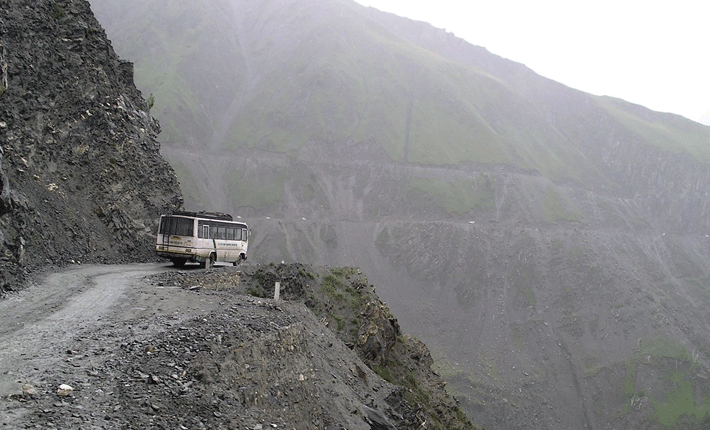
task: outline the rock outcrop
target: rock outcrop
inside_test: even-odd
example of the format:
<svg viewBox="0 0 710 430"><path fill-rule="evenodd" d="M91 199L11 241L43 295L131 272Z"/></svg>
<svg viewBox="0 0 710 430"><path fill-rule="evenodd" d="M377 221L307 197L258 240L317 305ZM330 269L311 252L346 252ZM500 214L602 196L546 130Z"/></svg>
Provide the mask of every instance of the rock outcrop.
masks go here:
<svg viewBox="0 0 710 430"><path fill-rule="evenodd" d="M160 130L158 122L151 117L147 103L133 84L133 64L119 59L86 1L48 1L10 0L0 4L0 193L0 290L17 289L24 274L46 264L62 265L73 262L108 262L144 260L152 256L151 243L159 213L182 205L182 198L174 171L160 155L156 137Z"/></svg>
<svg viewBox="0 0 710 430"><path fill-rule="evenodd" d="M452 430L479 429L464 414L456 400L446 393L444 380L432 368L433 360L426 345L412 337L400 332L399 323L359 270L354 268L313 266L300 264L250 265L238 269L226 268L204 272L200 270L163 273L152 278L153 282L192 291L224 291L237 298L242 292L256 297L249 300L270 314L266 319L242 314L222 315L222 321L230 321L227 325L215 325L212 318L200 318L197 327L190 329L192 333L209 333L209 338L219 336L223 348L213 348L197 368L196 379L214 387L210 391L222 400L219 408L229 409L229 395L221 394L240 387L238 399L249 405L258 405L261 411L282 417L287 413L289 425L304 429L302 413L310 413L315 428L361 428L363 420L373 429L443 429ZM293 390L287 376L297 375L300 382L315 381L316 392ZM272 301L275 282L279 282L286 293L280 301ZM305 304L296 317L290 316L294 304ZM242 337L248 340L243 348L229 338ZM131 356L118 360L130 368ZM367 405L359 405L363 387ZM174 347L184 359L184 347ZM300 375L297 369L317 369ZM168 407L184 409L178 401ZM326 406L321 414L321 399L326 399ZM258 336L247 334L254 329L262 333ZM234 310L241 307L225 305L224 309ZM277 398L284 392L290 393L283 400ZM325 332L332 333L338 341L330 339ZM146 346L140 342L136 350L141 350ZM345 379L337 375L345 369ZM344 409L339 406L344 403L350 405ZM190 399L190 405L199 404ZM344 382L348 387L337 386Z"/></svg>

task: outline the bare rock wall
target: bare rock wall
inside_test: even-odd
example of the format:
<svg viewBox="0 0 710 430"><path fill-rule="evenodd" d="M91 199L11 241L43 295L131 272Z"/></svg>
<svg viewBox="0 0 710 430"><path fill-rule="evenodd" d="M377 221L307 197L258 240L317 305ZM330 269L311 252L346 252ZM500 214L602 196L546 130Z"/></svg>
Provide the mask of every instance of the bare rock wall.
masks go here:
<svg viewBox="0 0 710 430"><path fill-rule="evenodd" d="M152 257L151 244L159 213L182 205L182 198L174 171L160 155L156 137L160 130L158 122L151 116L146 101L133 84L133 64L119 59L86 1L47 1L9 0L0 3L0 139L2 193L0 200L0 264L2 271L0 286L3 290L18 288L25 274L47 264L62 265L73 262L109 262L146 260Z"/></svg>

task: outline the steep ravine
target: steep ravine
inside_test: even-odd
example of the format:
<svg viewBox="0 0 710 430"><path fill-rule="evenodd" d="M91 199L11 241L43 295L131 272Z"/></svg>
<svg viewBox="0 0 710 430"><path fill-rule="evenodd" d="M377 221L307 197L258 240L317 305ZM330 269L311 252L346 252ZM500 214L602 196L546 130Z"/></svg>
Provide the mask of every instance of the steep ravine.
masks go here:
<svg viewBox="0 0 710 430"><path fill-rule="evenodd" d="M307 182L315 188L311 200L288 199L289 205L274 204L272 209L257 217L247 207L233 210L246 214L253 230L252 257L255 261L311 261L327 264L357 265L366 273L406 328L430 344L440 370L450 380L450 391L458 396L474 422L490 428L605 428L609 426L632 428L682 422L690 428L701 428L706 415L702 405L710 390L704 375L709 375L710 323L705 311L710 297L710 239L703 233L678 234L655 227L662 223L641 199L632 200L552 184L538 177L491 172L490 203L478 205L465 215L447 212L430 204L435 198L408 185L409 175L453 182L468 174L454 170L353 163L267 164L283 170L283 177L313 177ZM303 186L294 179L283 184L289 195L298 195ZM695 393L681 410L672 404L690 389ZM481 171L470 184L479 189L486 183ZM306 168L307 172L289 176L290 170ZM675 166L680 175L698 175Z"/></svg>
<svg viewBox="0 0 710 430"><path fill-rule="evenodd" d="M703 231L708 219L703 214L705 167L682 156L663 159L665 176L628 172L642 190L690 188L697 198L663 198L649 191L632 198L607 191L598 193L553 183L540 177L486 170L468 172L458 169L389 165L358 161L338 162L324 153L318 161L298 161L255 153L246 154L245 177L261 177L279 171L285 196L258 212L248 205L223 209L243 214L253 229L252 257L256 261L298 261L361 266L406 328L429 343L439 366L475 423L489 427L544 428L602 428L611 425L638 429L649 424L685 422L700 429L706 415L702 406L709 389L705 379L710 353L710 322L705 314L710 286L710 240ZM412 185L412 178L427 178L430 183L467 181L474 190L488 189L465 215L446 211L442 200ZM687 387L697 393L681 412L666 412ZM675 360L683 371L668 366ZM645 159L659 160L659 152Z"/></svg>

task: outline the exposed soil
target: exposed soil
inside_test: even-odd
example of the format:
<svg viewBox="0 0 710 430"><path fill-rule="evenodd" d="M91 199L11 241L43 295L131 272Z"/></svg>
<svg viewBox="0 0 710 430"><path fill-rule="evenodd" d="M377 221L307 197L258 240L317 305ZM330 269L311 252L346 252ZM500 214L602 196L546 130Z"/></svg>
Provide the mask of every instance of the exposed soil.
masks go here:
<svg viewBox="0 0 710 430"><path fill-rule="evenodd" d="M432 362L425 347L415 341L397 341L399 347L388 346L389 363L404 362L411 370L417 386L403 387L386 381L372 371L367 362L396 382L397 365L386 371L383 360L359 358L373 341L346 345L337 334L336 324L329 324L330 313L317 316L304 302L317 309L330 307L314 287L322 275L328 276L334 269L295 265L226 267L220 265L210 270L188 267L182 271L163 264L143 264L131 266L79 266L48 276L40 283L0 303L0 391L5 399L0 405L0 422L5 428L82 429L258 429L262 428L317 429L473 428L443 391L443 383L428 369ZM257 297L260 287L278 280L285 285L281 300ZM358 339L371 328L372 320L363 321ZM353 285L362 285L362 277L352 276ZM62 383L73 388L60 394ZM406 357L395 350L408 351Z"/></svg>

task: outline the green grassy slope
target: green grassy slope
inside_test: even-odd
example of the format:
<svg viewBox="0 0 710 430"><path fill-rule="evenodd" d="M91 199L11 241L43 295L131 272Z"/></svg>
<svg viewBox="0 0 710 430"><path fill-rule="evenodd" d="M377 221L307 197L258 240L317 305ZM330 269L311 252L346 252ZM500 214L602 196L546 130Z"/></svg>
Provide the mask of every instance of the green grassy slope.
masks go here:
<svg viewBox="0 0 710 430"><path fill-rule="evenodd" d="M154 93L156 102L153 114L162 121L162 139L171 145L202 144L216 137L215 129L224 128L212 149L238 152L242 147L289 154L312 140L331 145L353 142L377 141L392 161L431 165L458 165L462 163L505 164L557 180L588 181L591 175L601 182L603 174L591 165L583 148L593 146L594 128L610 124L636 136L639 141L665 151L688 152L707 162L709 150L707 128L670 115L655 115L652 120L643 117L644 112L617 100L592 96L552 84L521 66L489 67L503 60L489 53L486 61L452 58L419 41L394 35L390 28L369 18L360 6L349 1L313 0L305 3L292 0L276 4L268 1L249 3L235 0L232 8L226 0L206 7L174 1L141 3L139 9L123 19L116 37L122 52L136 62L136 80L145 93ZM96 0L96 9L105 13L130 5L107 6ZM602 124L589 123L590 112L601 117ZM561 112L560 105L571 98L576 101ZM559 94L553 105L546 99L553 93Z"/></svg>

